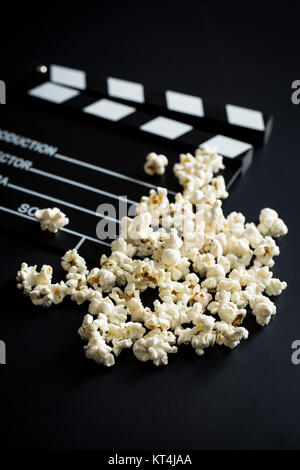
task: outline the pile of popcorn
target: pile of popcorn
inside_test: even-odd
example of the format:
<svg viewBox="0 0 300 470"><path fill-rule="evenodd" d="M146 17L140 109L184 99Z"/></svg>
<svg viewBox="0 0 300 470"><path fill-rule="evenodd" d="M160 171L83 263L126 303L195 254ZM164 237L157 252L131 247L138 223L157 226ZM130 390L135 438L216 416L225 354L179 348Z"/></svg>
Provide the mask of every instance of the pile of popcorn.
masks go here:
<svg viewBox="0 0 300 470"><path fill-rule="evenodd" d="M274 209L265 208L260 212L259 224L246 223L244 215L237 211L225 216L222 209L222 199L228 197L223 176L213 176L224 168L222 158L215 149L206 147L196 150L195 155L187 154L180 155L180 162L174 165L174 172L183 188L183 194L177 193L174 203L169 201L166 188L151 190L149 196L143 196L137 206L135 218L122 218L120 237L112 242L110 256L102 255L98 265L89 271L85 261L74 248L62 257L61 265L66 272L66 280L52 284L52 267L44 265L39 272L36 267L23 263L17 277L18 285L34 304L47 307L62 302L67 295L79 305L86 301L88 311L79 330L79 334L86 343L84 347L86 357L106 366L112 366L123 348L131 348L136 358L142 361L152 361L156 366L168 364L168 354L176 353L180 344L190 344L198 355L203 355L206 348L219 344L232 349L248 336L248 330L242 326L248 308L261 326L267 325L277 309L269 296L278 296L288 285L273 276L274 257L280 254L274 238L287 234L287 227ZM157 289L158 297L151 308L144 306L140 294L147 289Z"/></svg>

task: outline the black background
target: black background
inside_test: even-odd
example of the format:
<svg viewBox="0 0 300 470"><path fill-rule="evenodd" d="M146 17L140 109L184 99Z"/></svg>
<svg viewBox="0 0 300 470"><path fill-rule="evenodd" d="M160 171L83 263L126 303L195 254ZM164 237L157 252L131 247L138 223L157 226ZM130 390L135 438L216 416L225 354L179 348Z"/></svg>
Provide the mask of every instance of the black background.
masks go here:
<svg viewBox="0 0 300 470"><path fill-rule="evenodd" d="M58 253L3 229L0 233L1 261L1 294L0 338L7 343L7 365L0 367L0 412L1 444L3 448L36 449L300 449L300 367L291 363L291 343L300 337L299 278L299 135L300 107L291 103L291 82L299 78L299 12L293 6L282 9L268 2L255 6L249 2L239 6L214 2L162 2L158 4L147 2L111 2L97 7L93 4L53 7L42 4L34 8L11 5L2 16L0 78L6 80L8 105L13 82L24 77L36 63L52 62L89 70L95 74L110 74L160 87L186 91L217 101L257 108L274 114L274 128L268 145L256 152L255 161L245 177L234 187L224 207L226 213L232 210L242 211L249 221L256 220L262 207L274 207L289 225L289 235L279 242L281 252L273 274L288 282L288 288L277 302L278 313L267 328L259 328L252 317L246 320L251 336L233 352L216 346L199 359L190 347L181 347L179 354L170 357L169 366L160 368L138 362L129 351L124 351L113 368L107 370L85 359L77 331L87 307L67 302L47 310L36 308L16 290L14 278L22 260L34 264L50 263L60 274ZM129 140L123 135L115 142L104 127L99 133L99 151L126 166L126 160L131 161L131 152L143 159L146 152L154 149L151 140ZM165 151L174 158L175 150L155 143L157 150ZM81 138L70 134L70 148L78 146Z"/></svg>

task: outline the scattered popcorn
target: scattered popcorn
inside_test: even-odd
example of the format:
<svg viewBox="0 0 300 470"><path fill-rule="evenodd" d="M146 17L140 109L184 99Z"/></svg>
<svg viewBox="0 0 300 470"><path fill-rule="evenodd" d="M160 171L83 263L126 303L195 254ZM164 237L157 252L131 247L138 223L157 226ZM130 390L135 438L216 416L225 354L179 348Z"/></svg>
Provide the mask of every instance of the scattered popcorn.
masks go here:
<svg viewBox="0 0 300 470"><path fill-rule="evenodd" d="M78 331L79 334L82 340L83 339L88 340L98 332L103 336L105 336L108 330L108 322L107 317L103 314L100 313L97 318L98 319L94 320L93 316L92 316L88 314L84 316L83 322L81 326Z"/></svg>
<svg viewBox="0 0 300 470"><path fill-rule="evenodd" d="M97 291L91 294L89 308L88 310L90 314L94 315L98 315L99 313L103 313L108 317L111 315L113 310L115 306L114 304L109 297L103 297L101 291Z"/></svg>
<svg viewBox="0 0 300 470"><path fill-rule="evenodd" d="M52 303L56 304L61 303L68 293L68 287L64 281L54 284L51 283L52 279L52 267L48 265L43 265L39 273L36 270L37 266L29 266L25 263L22 263L20 271L18 271L17 278L18 283L17 286L19 289L23 289L23 293L29 296L33 304L39 306L48 307L52 305Z"/></svg>
<svg viewBox="0 0 300 470"><path fill-rule="evenodd" d="M255 295L253 299L250 300L250 306L252 310L253 315L255 315L257 323L262 326L267 325L270 321L272 315L275 315L276 311L276 307L272 301L266 296L259 294L261 295Z"/></svg>
<svg viewBox="0 0 300 470"><path fill-rule="evenodd" d="M99 364L103 365L107 367L114 365L115 361L113 354L111 354L112 348L108 346L102 336L98 333L89 338L88 344L84 347L85 351L86 357L93 360Z"/></svg>
<svg viewBox="0 0 300 470"><path fill-rule="evenodd" d="M22 263L20 271L18 271L16 280L18 281L17 288L22 289L25 295L29 295L32 290L38 285L44 285L48 286L51 284L52 276L53 271L51 266L47 265L43 265L40 272L36 271L37 266L30 266L26 263Z"/></svg>
<svg viewBox="0 0 300 470"><path fill-rule="evenodd" d="M213 314L218 314L221 320L229 324L233 324L235 326L239 325L243 320L246 315L246 309L239 309L237 305L234 302L230 301L231 297L231 292L229 291L223 290L216 293L215 300L208 305L208 310Z"/></svg>
<svg viewBox="0 0 300 470"><path fill-rule="evenodd" d="M118 356L123 348L129 348L139 339L144 335L146 331L140 323L129 322L127 323L123 323L120 325L116 325L112 323L109 326L106 338L107 343L111 341L113 347L113 351L116 356Z"/></svg>
<svg viewBox="0 0 300 470"><path fill-rule="evenodd" d="M195 350L196 354L200 356L204 354L204 349L214 345L216 336L213 330L215 321L213 317L201 314L199 315L197 324L192 328L184 328L179 327L175 330L175 334L178 335L178 344L186 344L190 343Z"/></svg>
<svg viewBox="0 0 300 470"><path fill-rule="evenodd" d="M63 212L59 208L56 207L52 208L41 209L37 210L34 215L40 221L41 229L44 230L48 230L55 233L60 229L69 223L69 220Z"/></svg>
<svg viewBox="0 0 300 470"><path fill-rule="evenodd" d="M50 289L51 287L52 296L53 296L52 300L54 304L58 304L62 302L64 299L67 294L68 296L68 288L67 284L63 281L60 281L60 283L52 284L51 283Z"/></svg>
<svg viewBox="0 0 300 470"><path fill-rule="evenodd" d="M144 170L147 174L152 175L156 174L159 175L163 175L165 172L165 168L168 164L168 160L167 157L161 154L157 155L156 153L152 152L146 156L146 162L144 166Z"/></svg>
<svg viewBox="0 0 300 470"><path fill-rule="evenodd" d="M151 360L155 366L168 364L168 353L177 353L177 346L172 346L176 341L174 334L169 331L167 332L163 332L158 329L156 329L146 334L144 337L143 337L138 340L134 343L133 350L134 355L141 361L145 362Z"/></svg>
<svg viewBox="0 0 300 470"><path fill-rule="evenodd" d="M284 280L282 283L279 279L273 278L271 279L270 279L266 285L266 290L267 295L272 296L277 296L281 294L284 289L286 289L287 285L287 284Z"/></svg>
<svg viewBox="0 0 300 470"><path fill-rule="evenodd" d="M241 327L236 327L227 323L223 321L215 322L216 338L216 343L220 345L223 344L231 349L234 349L240 343L241 339L248 339L248 332L245 328Z"/></svg>
<svg viewBox="0 0 300 470"><path fill-rule="evenodd" d="M33 304L38 306L47 307L51 306L53 299L53 295L50 286L38 284L29 294L29 296Z"/></svg>
<svg viewBox="0 0 300 470"><path fill-rule="evenodd" d="M68 288L68 293L71 297L71 300L75 301L79 305L80 305L91 297L92 293L92 289L88 287L86 278L85 274L81 274L77 272L72 272L70 270L66 277L67 279L66 284Z"/></svg>
<svg viewBox="0 0 300 470"><path fill-rule="evenodd" d="M76 249L74 249L66 252L64 256L62 257L61 261L61 265L65 271L69 271L87 274L88 272L85 260L78 253Z"/></svg>
<svg viewBox="0 0 300 470"><path fill-rule="evenodd" d="M180 161L173 166L174 173L183 188L183 193L176 194L174 201L169 201L167 190L163 188L151 189L149 196L143 196L137 205L135 217L124 217L121 222L120 237L111 243L111 254L101 256L99 265L88 269L85 261L75 249L67 251L61 259L61 264L66 273L66 279L52 284L52 267L44 264L39 272L36 267L23 263L17 274L17 286L36 305L45 307L62 302L66 296L79 305L87 302L87 312L77 333L87 343L84 347L86 357L107 367L111 367L124 348L131 348L135 357L141 361L150 361L157 366L168 364L168 354L177 353L177 345L190 344L198 356L202 356L206 349L217 344L233 349L244 339L248 339L248 331L241 326L249 309L260 326L267 325L276 313L276 306L269 297L278 296L286 289L288 283L273 277L272 268L280 251L273 238L287 234L287 227L274 210L266 208L261 211L258 224L246 222L245 216L240 212L223 213L222 200L228 197L223 176L215 174L224 168L222 157L215 150L206 146L196 150L194 157L189 153L180 155ZM66 223L65 216L56 208L36 211L43 228L55 231ZM163 174L168 161L165 156L152 153L147 156L145 171L150 174ZM151 307L144 307L142 293L148 289L155 289L158 296Z"/></svg>
<svg viewBox="0 0 300 470"><path fill-rule="evenodd" d="M279 247L276 244L274 240L270 236L266 236L259 244L254 251L255 257L256 255L256 260L263 265L265 265L271 267L276 263L273 259L274 256L278 256L280 253Z"/></svg>
<svg viewBox="0 0 300 470"><path fill-rule="evenodd" d="M109 270L103 268L101 269L97 268L93 268L89 273L87 277L87 281L95 290L100 289L104 292L111 292L112 289L115 285L116 281L116 277L114 273Z"/></svg>
<svg viewBox="0 0 300 470"><path fill-rule="evenodd" d="M258 229L262 235L269 235L273 237L278 237L287 234L288 230L285 224L282 219L280 219L276 211L270 208L266 208L261 210L259 218L259 222Z"/></svg>

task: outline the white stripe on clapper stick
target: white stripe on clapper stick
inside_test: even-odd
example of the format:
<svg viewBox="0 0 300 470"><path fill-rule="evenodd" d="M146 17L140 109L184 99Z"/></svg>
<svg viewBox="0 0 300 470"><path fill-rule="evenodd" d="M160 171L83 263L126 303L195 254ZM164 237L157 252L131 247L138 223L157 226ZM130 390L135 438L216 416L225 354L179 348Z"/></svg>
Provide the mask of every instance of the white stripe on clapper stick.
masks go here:
<svg viewBox="0 0 300 470"><path fill-rule="evenodd" d="M7 186L12 189L26 193L40 198L58 203L66 206L95 216L102 217L113 222L120 223L119 220L116 219L105 215L82 207L54 197L35 191L10 183L8 183Z"/></svg>
<svg viewBox="0 0 300 470"><path fill-rule="evenodd" d="M55 158L75 164L81 166L112 176L116 177L120 179L147 187L151 189L157 189L158 186L138 179L128 176L118 172L114 171L95 165L86 162L73 158L57 153L56 152ZM176 192L169 190L168 191L169 194L176 195Z"/></svg>
<svg viewBox="0 0 300 470"><path fill-rule="evenodd" d="M85 240L87 238L83 237L82 237L76 245L74 249L76 250L80 250L79 249Z"/></svg>
<svg viewBox="0 0 300 470"><path fill-rule="evenodd" d="M107 246L110 246L110 244L102 241L102 240L91 237L64 227L60 229L60 230L86 239L94 242L100 244ZM22 214L19 212L3 206L0 206L0 210L9 213L13 215L19 216L35 222L38 222L38 220L26 214Z"/></svg>
<svg viewBox="0 0 300 470"><path fill-rule="evenodd" d="M86 185L77 181L62 177L58 175L47 172L34 168L29 168L29 170L28 171L48 177L52 179L56 180L79 187L83 189L107 196L108 197L118 200L122 200L126 202L128 202L135 205L138 203L137 202L129 199L125 199L120 196L114 194L94 187Z"/></svg>

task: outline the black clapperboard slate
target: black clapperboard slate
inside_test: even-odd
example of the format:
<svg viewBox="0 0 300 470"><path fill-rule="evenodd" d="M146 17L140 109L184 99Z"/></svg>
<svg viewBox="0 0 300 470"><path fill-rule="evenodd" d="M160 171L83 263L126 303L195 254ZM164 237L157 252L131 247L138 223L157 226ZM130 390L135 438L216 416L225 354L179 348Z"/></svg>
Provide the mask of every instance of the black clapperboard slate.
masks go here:
<svg viewBox="0 0 300 470"><path fill-rule="evenodd" d="M266 114L260 111L230 104L218 104L194 95L169 89L163 90L154 89L146 84L139 83L109 76L96 77L85 71L58 65L51 64L47 66L41 66L47 71L47 75L52 82L72 87L82 91L88 91L109 97L127 103L131 103L135 106L150 110L155 113L161 112L165 115L191 124L196 128L209 131L215 134L223 134L254 145L261 145L267 141L271 132L273 120L272 116Z"/></svg>
<svg viewBox="0 0 300 470"><path fill-rule="evenodd" d="M12 92L8 104L0 108L0 161L1 165L0 196L1 226L18 231L21 239L25 236L33 237L38 243L46 243L63 251L76 247L84 257L95 260L103 253L109 253L111 239L100 240L97 236L96 229L98 223L109 223L115 227L117 237L119 229L119 219L125 215L129 207L135 205L151 188L166 187L171 201L177 192L182 190L173 174L172 168L180 153L192 152L206 141L214 143L216 138L228 139L220 134L218 125L215 132L208 132L202 128L201 119L195 121L187 119L182 113L166 111L162 106L143 106L139 103L128 102L108 94L108 88L92 86L83 88L70 87L66 82L72 70L52 65L44 74L35 72ZM223 173L228 188L246 171L252 161L253 149L252 144L231 139L226 140L223 154L226 167ZM56 234L41 231L39 224L34 217L35 209L58 206L69 217L70 223ZM145 155L151 151L167 154L169 164L163 176L148 176L143 171ZM61 84L53 74L54 66L60 72ZM228 157L228 141L234 153ZM121 95L125 88L121 82Z"/></svg>

